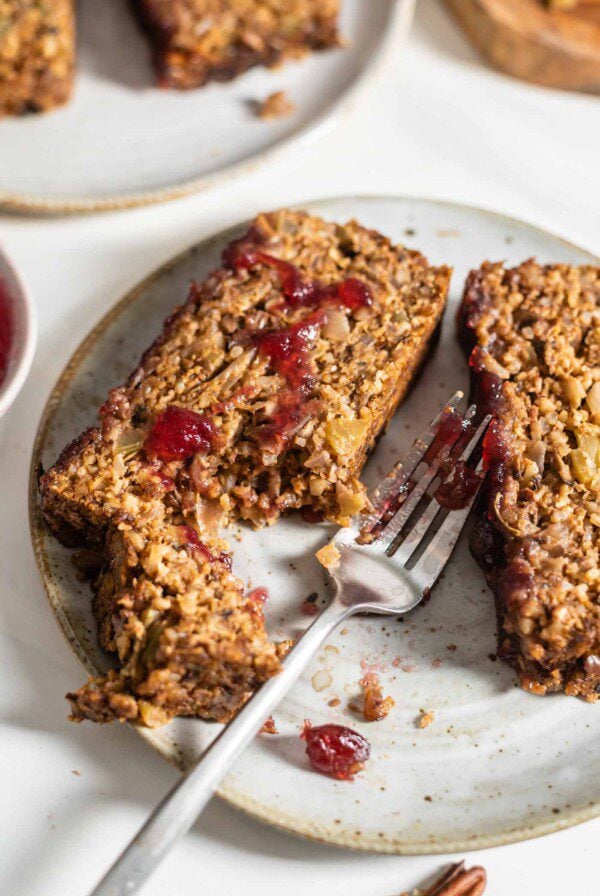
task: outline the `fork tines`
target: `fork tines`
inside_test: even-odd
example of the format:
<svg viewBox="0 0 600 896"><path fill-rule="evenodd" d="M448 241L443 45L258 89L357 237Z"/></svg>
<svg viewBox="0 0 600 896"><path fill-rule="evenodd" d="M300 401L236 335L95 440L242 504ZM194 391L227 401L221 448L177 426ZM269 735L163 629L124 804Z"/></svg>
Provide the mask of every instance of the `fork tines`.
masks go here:
<svg viewBox="0 0 600 896"><path fill-rule="evenodd" d="M417 439L401 463L397 464L372 497L374 512L362 522L360 541L376 553L384 553L396 564L410 569L410 574L424 588L430 588L441 572L454 547L484 478L483 461L472 463L478 458L480 445L491 418L487 415L475 428L476 408L473 404L463 417L457 411L463 394L458 391ZM433 491L432 486L438 482L439 486Z"/></svg>

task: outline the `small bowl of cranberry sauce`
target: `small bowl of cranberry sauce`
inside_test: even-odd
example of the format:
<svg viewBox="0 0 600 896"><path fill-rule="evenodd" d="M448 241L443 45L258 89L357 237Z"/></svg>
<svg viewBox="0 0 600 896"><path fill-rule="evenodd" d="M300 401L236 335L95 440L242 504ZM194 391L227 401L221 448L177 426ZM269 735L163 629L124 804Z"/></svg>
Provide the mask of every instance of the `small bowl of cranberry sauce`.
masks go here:
<svg viewBox="0 0 600 896"><path fill-rule="evenodd" d="M35 310L31 296L18 273L4 253L0 249L0 417L2 417L13 402L25 381L33 359L37 336L37 327Z"/></svg>

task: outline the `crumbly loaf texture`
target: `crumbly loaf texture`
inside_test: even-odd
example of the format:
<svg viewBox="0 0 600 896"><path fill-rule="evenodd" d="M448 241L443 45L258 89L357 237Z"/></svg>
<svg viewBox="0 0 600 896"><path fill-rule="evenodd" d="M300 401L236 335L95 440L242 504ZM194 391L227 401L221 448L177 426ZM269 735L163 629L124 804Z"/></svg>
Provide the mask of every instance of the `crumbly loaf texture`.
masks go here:
<svg viewBox="0 0 600 896"><path fill-rule="evenodd" d="M66 102L71 94L73 81L75 44L74 5L73 0L0 0L0 116L7 114L15 115L49 110Z"/></svg>
<svg viewBox="0 0 600 896"><path fill-rule="evenodd" d="M114 718L136 720L149 727L158 727L175 715L199 716L225 722L260 683L280 669L276 647L266 640L261 604L245 600L242 583L231 573L227 561L199 554L186 542L185 527L163 524L114 530L106 547L107 564L97 581L94 608L101 646L117 655L122 665L105 678L93 679L70 697L74 720L90 719L103 722Z"/></svg>
<svg viewBox="0 0 600 896"><path fill-rule="evenodd" d="M490 410L498 418L486 440L490 467L487 509L471 540L473 551L495 593L499 623L499 652L519 673L522 687L538 695L557 690L595 701L600 687L599 529L600 525L600 268L560 265L540 266L532 259L511 270L490 262L468 276L458 324L470 350L476 395L485 410Z"/></svg>
<svg viewBox="0 0 600 896"><path fill-rule="evenodd" d="M228 80L258 64L273 65L285 59L312 50L322 49L338 45L337 26L339 0L132 0L140 20L149 34L154 48L154 58L160 86L185 89L201 86L209 80Z"/></svg>
<svg viewBox="0 0 600 896"><path fill-rule="evenodd" d="M93 682L73 697L75 718L141 718L139 699L172 715L183 713L226 720L258 682L277 670L274 646L267 640L256 606L245 601L240 587L220 563L206 570L206 556L180 534L188 526L215 556L223 547L214 541L216 528L241 518L257 526L273 523L285 510L305 508L313 515L344 523L367 504L364 489L357 478L368 453L423 362L444 307L450 273L446 268L431 268L419 253L394 246L385 238L352 222L342 227L300 212L283 211L257 217L248 234L273 256L293 263L303 276L326 286L348 278L358 278L370 288L373 305L346 311L329 306L319 311L287 303L277 269L263 264L236 271L225 265L192 289L187 303L173 314L126 384L112 391L101 410L101 423L70 444L41 481L43 511L54 534L69 545L81 540L103 552L108 564L100 577L95 605L103 647L117 651L121 668L107 680ZM158 418L174 405L209 417L217 437L213 445L192 458L165 462L148 457L144 445ZM322 315L303 346L303 361L310 370L310 391L302 395L288 422L282 423L282 407L291 393L285 378L251 340L274 332L279 339L297 331L316 315ZM179 625L205 643L199 656L190 651L190 668L180 661L175 679L185 679L185 693L169 684L171 665L167 649L146 651L148 640L171 643ZM180 566L184 568L190 590L180 587ZM162 676L152 674L158 662Z"/></svg>

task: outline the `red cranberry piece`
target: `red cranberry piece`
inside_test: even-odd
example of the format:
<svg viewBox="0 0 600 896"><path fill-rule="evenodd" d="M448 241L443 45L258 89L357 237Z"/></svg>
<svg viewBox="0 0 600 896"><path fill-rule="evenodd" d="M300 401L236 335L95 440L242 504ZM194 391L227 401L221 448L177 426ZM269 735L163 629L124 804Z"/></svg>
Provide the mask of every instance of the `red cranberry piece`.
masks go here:
<svg viewBox="0 0 600 896"><path fill-rule="evenodd" d="M144 447L148 457L155 457L165 461L182 460L199 453L206 453L214 446L216 434L216 428L212 420L209 416L197 413L180 407L170 406L159 415L154 425L146 437Z"/></svg>
<svg viewBox="0 0 600 896"><path fill-rule="evenodd" d="M263 725L261 729L261 733L272 735L277 735L279 732L276 726L276 724L272 716L269 716Z"/></svg>
<svg viewBox="0 0 600 896"><path fill-rule="evenodd" d="M370 744L361 734L344 726L333 724L327 724L313 728L310 723L306 720L301 736L306 743L306 752L314 768L323 773L339 780L353 780L355 774L362 770L370 755Z"/></svg>
<svg viewBox="0 0 600 896"><path fill-rule="evenodd" d="M257 587L249 592L247 596L247 600L255 602L264 605L267 601L269 597L268 589L265 587Z"/></svg>

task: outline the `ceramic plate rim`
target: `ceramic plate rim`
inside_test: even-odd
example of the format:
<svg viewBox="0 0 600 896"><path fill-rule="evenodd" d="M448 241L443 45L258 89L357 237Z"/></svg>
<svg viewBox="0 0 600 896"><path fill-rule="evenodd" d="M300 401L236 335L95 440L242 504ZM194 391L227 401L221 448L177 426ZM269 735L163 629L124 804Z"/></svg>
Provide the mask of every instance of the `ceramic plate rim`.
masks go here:
<svg viewBox="0 0 600 896"><path fill-rule="evenodd" d="M285 813L238 792L232 786L222 786L217 792L219 797L251 817L289 833L326 844L366 852L406 855L432 855L477 850L520 842L564 830L600 816L600 799L583 808L564 811L560 817L550 814L547 819L531 825L518 826L491 834L477 834L463 839L441 838L404 842L399 838L362 838L359 842L342 829L334 830L306 819L292 818ZM74 351L49 393L36 433L31 458L29 482L29 525L35 560L47 600L63 635L86 672L92 674L96 672L79 642L61 607L57 587L49 570L48 558L43 547L45 530L39 506L37 482L42 450L54 410L91 347L99 340L110 325L154 280L176 265L199 245L222 241L249 222L245 221L226 228L191 245L158 267L114 304L97 322ZM600 264L600 258L588 250L543 228L518 218L477 206L432 198L398 195L359 194L325 197L292 206L318 212L322 206L336 201L353 202L373 201L390 203L403 202L428 203L489 216L537 232L589 257L591 263ZM133 730L169 763L181 768L181 763L149 730L132 726Z"/></svg>
<svg viewBox="0 0 600 896"><path fill-rule="evenodd" d="M162 188L110 195L62 197L47 197L41 194L0 190L0 209L21 213L52 215L86 213L127 209L162 203L207 190L230 179L252 173L255 169L277 159L296 146L299 151L310 146L335 126L361 94L375 84L392 52L404 40L411 26L417 0L392 0L388 22L376 51L359 72L347 89L341 92L331 104L293 132L250 157L209 173Z"/></svg>

